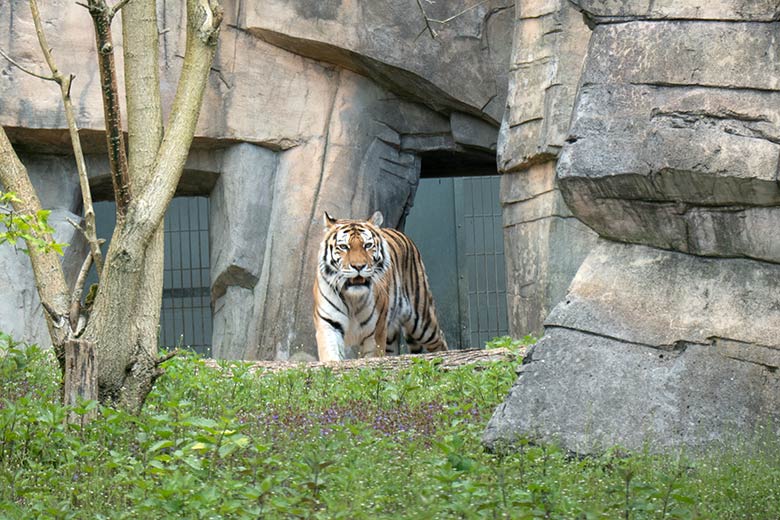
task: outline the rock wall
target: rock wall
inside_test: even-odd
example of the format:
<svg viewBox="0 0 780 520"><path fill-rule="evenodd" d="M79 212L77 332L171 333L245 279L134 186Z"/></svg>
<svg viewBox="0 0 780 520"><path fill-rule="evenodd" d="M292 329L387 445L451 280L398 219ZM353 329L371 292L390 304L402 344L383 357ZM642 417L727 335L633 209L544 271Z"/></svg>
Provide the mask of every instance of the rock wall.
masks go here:
<svg viewBox="0 0 780 520"><path fill-rule="evenodd" d="M778 8L775 2L616 2L579 0L575 3L593 29L579 85L571 125L557 165L558 186L571 212L602 237L577 273L566 297L545 320L546 333L526 361L507 401L497 409L484 435L490 446L527 437L537 441L558 441L571 450L587 454L617 443L630 449L710 445L753 435L761 426L779 426L780 298L777 288L780 188L777 177L780 152L778 104Z"/></svg>
<svg viewBox="0 0 780 520"><path fill-rule="evenodd" d="M405 5L312 0L263 2L262 9L249 2L225 0L225 20L194 143L178 193L210 195L211 292L214 320L213 354L217 357L285 359L300 352L303 357L315 355L311 290L323 210L342 217L365 217L378 208L391 226L402 223L413 201L423 154L442 153L453 159L495 155L498 127L506 101L508 63L513 23L511 4L494 0L474 6L469 0L424 4L424 16L415 0L408 0ZM96 198L111 196L105 161L101 156L103 116L93 52L91 21L82 8L70 2L54 0L42 9L47 33L61 70L77 75L72 90L84 144L90 155L90 176ZM68 153L68 140L57 90L3 62L0 66L0 121L17 147L31 155ZM0 5L0 47L25 66L40 70L39 51L26 2L15 0ZM184 49L183 16L180 4L161 2L158 11L161 32L162 96L166 108L172 101ZM0 313L0 330L10 321L41 321L26 299ZM121 71L121 32L115 23L114 36ZM73 176L73 167L63 162L60 172ZM426 30L425 15L434 29L435 38ZM26 291L35 291L31 279L25 277Z"/></svg>
<svg viewBox="0 0 780 520"><path fill-rule="evenodd" d="M555 175L556 162L566 138L581 69L591 34L581 15L568 0L541 0L516 2L514 39L509 76L508 99L498 143L498 165L502 174L501 202L504 207L505 250L515 252L507 256L507 287L510 331L516 338L529 334L542 335L544 318L563 297L577 269L595 242L596 234L574 217L564 202Z"/></svg>

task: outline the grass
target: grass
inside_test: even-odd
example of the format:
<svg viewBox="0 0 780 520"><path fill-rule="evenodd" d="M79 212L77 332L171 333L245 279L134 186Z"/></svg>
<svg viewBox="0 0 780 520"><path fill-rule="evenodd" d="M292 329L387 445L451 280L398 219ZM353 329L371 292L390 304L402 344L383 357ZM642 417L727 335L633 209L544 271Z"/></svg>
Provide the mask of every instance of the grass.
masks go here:
<svg viewBox="0 0 780 520"><path fill-rule="evenodd" d="M0 518L343 518L356 519L521 518L646 519L713 518L780 518L780 460L777 442L753 442L695 458L682 454L625 456L617 449L600 457L577 459L554 446L519 445L514 453L485 453L479 439L486 423L513 383L516 363L498 363L443 372L433 363L422 361L396 373L370 368L337 375L326 369L254 374L240 364L223 371L207 368L199 358L190 355L171 360L139 417L102 407L98 421L83 428L62 424L67 411L58 403L57 367L50 354L33 347L22 349L4 336L0 347ZM85 403L80 412L96 404Z"/></svg>

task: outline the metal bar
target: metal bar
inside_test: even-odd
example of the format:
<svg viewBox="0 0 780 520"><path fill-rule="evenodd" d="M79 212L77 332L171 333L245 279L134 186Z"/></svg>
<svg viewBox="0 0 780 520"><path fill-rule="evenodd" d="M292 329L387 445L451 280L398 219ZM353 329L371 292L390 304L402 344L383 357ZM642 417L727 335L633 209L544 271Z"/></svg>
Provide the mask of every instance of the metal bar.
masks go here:
<svg viewBox="0 0 780 520"><path fill-rule="evenodd" d="M465 238L465 232L463 216L464 214L464 184L462 178L454 178L452 185L454 220L456 226L455 235L456 242L455 247L456 261L458 276L457 280L458 286L459 348L467 348L471 347L468 336L469 331L468 322L468 280L466 275Z"/></svg>
<svg viewBox="0 0 780 520"><path fill-rule="evenodd" d="M193 243L192 236L192 212L191 207L192 197L186 199L182 199L184 203L182 205L187 217L187 230L181 234L187 238L187 263L186 270L189 276L189 285L191 289L194 285L194 280L193 273L194 261L192 253L192 247ZM188 321L188 327L184 330L188 333L187 337L191 344L196 343L194 321L192 318L194 303L193 298L190 297L190 312L184 315L185 322Z"/></svg>

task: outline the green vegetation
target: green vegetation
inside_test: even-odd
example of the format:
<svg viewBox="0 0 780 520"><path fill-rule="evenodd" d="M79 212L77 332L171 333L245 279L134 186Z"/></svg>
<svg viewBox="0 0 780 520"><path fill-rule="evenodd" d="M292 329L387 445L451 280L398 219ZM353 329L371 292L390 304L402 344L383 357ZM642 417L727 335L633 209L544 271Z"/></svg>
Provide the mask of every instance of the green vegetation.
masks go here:
<svg viewBox="0 0 780 520"><path fill-rule="evenodd" d="M776 443L755 443L693 460L680 456L620 455L618 450L597 458L575 458L552 446L521 445L516 453L488 454L481 448L480 435L495 406L501 402L513 381L517 363L501 363L444 371L424 360L396 373L371 368L338 374L326 369L257 374L242 365L224 365L222 370L211 369L195 356L177 357L167 363L167 375L159 380L139 417L102 407L99 420L83 428L63 425L66 410L58 404L58 372L51 354L32 347L22 350L7 337L0 338L0 518L347 518L351 519L524 518L646 519L699 518L780 518L780 461ZM95 403L84 403L82 414Z"/></svg>
<svg viewBox="0 0 780 520"><path fill-rule="evenodd" d="M501 348L506 348L512 351L518 352L522 348L527 347L534 344L539 339L531 335L526 335L525 337L519 340L515 339L510 336L504 336L496 337L484 344L486 349Z"/></svg>
<svg viewBox="0 0 780 520"><path fill-rule="evenodd" d="M68 244L55 242L51 239L54 229L49 225L48 220L51 210L40 210L33 214L18 213L14 209L12 204L22 202L13 192L0 192L0 244L8 243L16 247L19 242L24 241L41 252L53 251L62 256L63 250ZM27 248L19 247L21 251L28 253Z"/></svg>

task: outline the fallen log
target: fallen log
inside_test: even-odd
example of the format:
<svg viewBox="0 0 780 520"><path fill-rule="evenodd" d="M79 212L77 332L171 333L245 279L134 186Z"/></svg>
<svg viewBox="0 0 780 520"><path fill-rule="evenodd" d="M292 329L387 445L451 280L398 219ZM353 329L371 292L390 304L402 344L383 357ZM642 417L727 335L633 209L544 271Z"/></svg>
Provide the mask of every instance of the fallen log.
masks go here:
<svg viewBox="0 0 780 520"><path fill-rule="evenodd" d="M267 371L274 372L292 369L315 369L327 367L336 372L365 368L381 368L391 370L397 370L410 366L417 360L422 359L437 362L440 369L447 370L466 365L489 362L512 361L523 356L525 352L525 347L510 350L505 348L452 350L443 352L420 354L408 354L375 358L352 359L341 361L331 362L257 361L249 362L251 371ZM225 367L225 362L212 359L205 359L205 364L214 368L221 368Z"/></svg>

